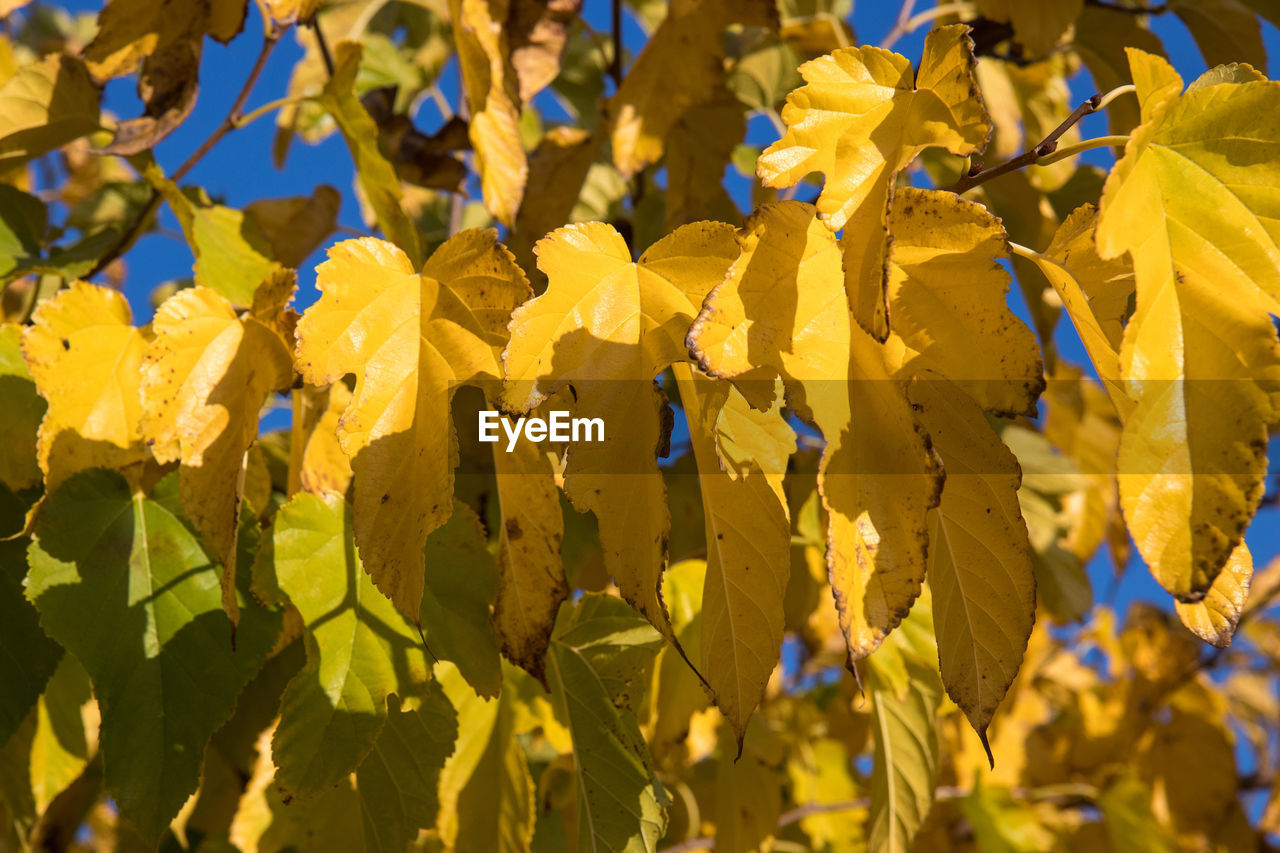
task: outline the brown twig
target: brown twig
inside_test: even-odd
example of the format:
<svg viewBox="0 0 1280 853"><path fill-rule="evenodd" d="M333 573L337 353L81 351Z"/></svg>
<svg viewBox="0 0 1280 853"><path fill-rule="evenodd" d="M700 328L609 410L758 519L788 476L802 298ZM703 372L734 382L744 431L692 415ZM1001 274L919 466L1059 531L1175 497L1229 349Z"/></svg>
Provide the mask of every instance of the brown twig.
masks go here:
<svg viewBox="0 0 1280 853"><path fill-rule="evenodd" d="M237 128L242 118L245 105L264 68L269 56L284 33L285 29L270 27L264 35L264 42L247 78L226 116L219 125L169 177L176 182L186 175L226 134ZM158 208L162 197L158 190L153 188L149 198L137 217L121 237L97 262L84 278L89 279L99 274L112 262L128 251L140 236Z"/></svg>
<svg viewBox="0 0 1280 853"><path fill-rule="evenodd" d="M1107 10L1131 14L1163 14L1169 11L1169 7L1165 2L1152 6L1145 6L1131 7L1107 0L1085 0L1085 5Z"/></svg>
<svg viewBox="0 0 1280 853"><path fill-rule="evenodd" d="M318 21L318 15L313 17L305 24L313 30L328 76L332 79L335 69L335 65L329 48Z"/></svg>
<svg viewBox="0 0 1280 853"><path fill-rule="evenodd" d="M1082 119L1096 111L1102 102L1103 95L1095 94L1078 107L1056 128L1041 141L1026 151L990 169L983 169L981 163L975 162L967 174L960 179L951 189L954 193L962 193L998 176L1032 165L1042 158L1051 155L1057 150L1059 138Z"/></svg>

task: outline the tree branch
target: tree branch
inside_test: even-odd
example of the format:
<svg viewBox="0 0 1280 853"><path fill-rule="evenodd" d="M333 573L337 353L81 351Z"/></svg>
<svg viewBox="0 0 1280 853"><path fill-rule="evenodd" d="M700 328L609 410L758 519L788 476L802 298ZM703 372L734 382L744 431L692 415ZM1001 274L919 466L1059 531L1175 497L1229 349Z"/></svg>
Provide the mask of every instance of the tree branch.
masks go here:
<svg viewBox="0 0 1280 853"><path fill-rule="evenodd" d="M186 175L226 134L237 128L244 118L244 107L265 66L270 55L286 30L268 25L263 44L246 80L226 116L218 126L169 177L176 182ZM161 195L154 187L149 198L137 217L116 243L101 257L84 278L90 279L98 274L130 248L139 237L159 207Z"/></svg>
<svg viewBox="0 0 1280 853"><path fill-rule="evenodd" d="M1169 11L1169 6L1165 3L1149 6L1132 7L1108 0L1085 0L1085 5L1117 12L1132 14L1163 14Z"/></svg>
<svg viewBox="0 0 1280 853"><path fill-rule="evenodd" d="M1041 141L1026 151L990 169L983 169L981 163L974 163L968 174L961 178L950 190L959 194L1001 175L1033 164L1057 150L1059 138L1082 119L1096 111L1103 100L1103 94L1095 94L1074 110L1063 122Z"/></svg>

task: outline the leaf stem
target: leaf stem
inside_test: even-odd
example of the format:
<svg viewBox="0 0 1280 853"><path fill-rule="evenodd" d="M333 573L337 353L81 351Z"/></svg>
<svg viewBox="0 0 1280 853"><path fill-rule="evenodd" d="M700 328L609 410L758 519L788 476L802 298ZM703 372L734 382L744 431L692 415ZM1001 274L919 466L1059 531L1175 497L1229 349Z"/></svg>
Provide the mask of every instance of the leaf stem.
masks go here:
<svg viewBox="0 0 1280 853"><path fill-rule="evenodd" d="M983 169L981 162L975 162L967 174L963 177L951 188L953 192L960 194L998 176L1029 166L1055 152L1058 146L1058 139L1084 117L1096 111L1103 98L1102 94L1095 94L1080 105L1056 128L1041 141L1022 153L990 169Z"/></svg>
<svg viewBox="0 0 1280 853"><path fill-rule="evenodd" d="M1129 138L1127 135L1115 135L1083 140L1074 144L1057 150L1052 154L1038 160L1034 165L1039 166L1047 166L1076 155L1084 151L1104 147L1123 147Z"/></svg>
<svg viewBox="0 0 1280 853"><path fill-rule="evenodd" d="M235 129L243 118L243 109L266 64L269 57L286 30L269 24L264 36L263 44L246 80L225 118L203 143L171 174L170 179L176 182L188 173L226 134ZM133 245L158 209L161 199L160 193L153 188L149 198L137 217L116 242L97 262L84 278L90 279L98 274Z"/></svg>
<svg viewBox="0 0 1280 853"><path fill-rule="evenodd" d="M235 129L243 128L276 109L296 104L301 104L314 100L313 96L292 96L273 100L238 118L235 124Z"/></svg>
<svg viewBox="0 0 1280 853"><path fill-rule="evenodd" d="M1099 110L1104 109L1110 105L1115 99L1125 94L1133 93L1136 94L1136 86L1133 84L1126 84L1117 87L1103 94L1097 108Z"/></svg>
<svg viewBox="0 0 1280 853"><path fill-rule="evenodd" d="M1163 14L1169 11L1168 3L1162 3L1151 6L1139 7L1131 7L1107 0L1085 0L1085 5L1107 10L1137 15L1144 14Z"/></svg>
<svg viewBox="0 0 1280 853"><path fill-rule="evenodd" d="M903 36L936 19L947 15L972 11L972 2L956 2L942 3L929 9L912 16L910 14L914 4L914 0L903 5L897 22L879 46L884 49L889 49Z"/></svg>

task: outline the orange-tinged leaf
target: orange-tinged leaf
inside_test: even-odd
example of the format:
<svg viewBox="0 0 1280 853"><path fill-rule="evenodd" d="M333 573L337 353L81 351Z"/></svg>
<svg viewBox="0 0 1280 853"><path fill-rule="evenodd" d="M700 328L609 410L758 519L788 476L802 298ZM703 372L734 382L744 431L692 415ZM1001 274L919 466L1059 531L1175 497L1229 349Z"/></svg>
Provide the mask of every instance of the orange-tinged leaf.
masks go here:
<svg viewBox="0 0 1280 853"><path fill-rule="evenodd" d="M238 519L244 488L247 452L257 435L260 410L272 392L288 387L294 379L288 342L274 329L253 315L240 318L227 298L210 289L197 287L180 291L160 305L152 325L154 336L143 358L140 394L144 405L143 432L158 462L180 461L180 493L184 512L222 565L223 605L234 626L238 621L235 584ZM279 314L292 293L293 273L279 274L288 284L274 313Z"/></svg>
<svg viewBox="0 0 1280 853"><path fill-rule="evenodd" d="M37 451L47 490L85 468L100 467L122 470L148 459L141 429L142 408L139 390L141 364L149 333L130 325L130 310L123 294L103 287L77 281L37 308L33 324L23 334L23 353L40 394L50 404L40 427Z"/></svg>
<svg viewBox="0 0 1280 853"><path fill-rule="evenodd" d="M683 338L705 295L722 277L736 253L731 227L721 223L696 223L677 230L649 248L636 263L618 231L601 222L562 227L537 244L538 264L549 280L546 292L517 309L511 321L511 342L502 358L506 373L505 408L527 412L567 385L572 385L576 398L574 416L604 419L604 441L570 442L564 474L564 489L578 511L593 510L598 520L606 565L625 597L670 638L671 631L659 592L669 526L665 487L657 468L657 453L664 439L661 413L666 401L652 380L673 363L689 359Z"/></svg>
<svg viewBox="0 0 1280 853"><path fill-rule="evenodd" d="M908 59L876 47L847 48L804 64L800 70L807 85L789 94L782 116L788 128L783 138L769 147L758 161L758 174L767 187L790 187L811 172L822 172L826 180L816 208L831 230L840 230L860 205L867 203L882 211L887 204L893 179L916 156L930 147L941 147L961 157L981 150L991 127L971 70L974 62L972 42L962 24L936 28L927 35L919 72L914 75Z"/></svg>
<svg viewBox="0 0 1280 853"><path fill-rule="evenodd" d="M839 244L806 203L786 202L764 206L739 230L740 255L723 282L708 297L689 335L689 347L712 376L758 380L764 372L782 376L789 406L814 423L828 441L819 469L820 491L829 515L827 559L831 582L851 659L868 656L909 611L926 573L927 512L938 503L942 471L901 387L891 376L883 347L854 321L844 287Z"/></svg>
<svg viewBox="0 0 1280 853"><path fill-rule="evenodd" d="M1201 601L1194 603L1175 602L1176 613L1186 627L1203 640L1219 648L1229 646L1249 595L1251 581L1253 574L1253 560L1247 545L1241 542L1232 553L1227 563L1215 579L1209 591Z"/></svg>
<svg viewBox="0 0 1280 853"><path fill-rule="evenodd" d="M1127 392L1136 405L1126 419L1119 460L1121 502L1134 540L1159 582L1182 602L1202 600L1239 542L1262 497L1269 424L1280 418L1280 342L1268 313L1280 308L1280 164L1274 155L1280 136L1280 83L1258 81L1200 86L1178 95L1182 83L1164 61L1130 49L1129 53L1144 118L1106 182L1097 225L1097 251L1104 260L1130 254L1136 279L1136 312L1125 327L1119 360Z"/></svg>
<svg viewBox="0 0 1280 853"><path fill-rule="evenodd" d="M989 411L1011 415L1035 416L1037 399L1044 386L1042 358L1033 333L1007 306L1009 276L994 260L1006 256L1007 237L999 221L982 206L946 192L904 188L897 193L889 221L893 237L887 293L889 322L892 333L886 348L905 375L927 370L945 376Z"/></svg>
<svg viewBox="0 0 1280 853"><path fill-rule="evenodd" d="M448 0L463 80L471 112L469 131L486 208L496 219L507 225L512 224L521 201L528 172L526 155L519 136L520 101L519 86L511 61L508 37L496 8L506 4L491 4L482 0Z"/></svg>
<svg viewBox="0 0 1280 853"><path fill-rule="evenodd" d="M428 534L446 521L452 511L453 473L457 458L457 441L448 405L456 386L496 381L499 375L498 354L507 337L505 329L511 310L529 294L526 280L492 230L464 231L446 241L417 273L405 253L390 243L370 237L344 241L332 247L316 275L322 298L305 312L298 324L298 368L307 382L324 386L352 373L356 381L354 396L339 421L339 439L354 469L354 534L363 562L377 585L407 618L416 621L424 583L423 547Z"/></svg>

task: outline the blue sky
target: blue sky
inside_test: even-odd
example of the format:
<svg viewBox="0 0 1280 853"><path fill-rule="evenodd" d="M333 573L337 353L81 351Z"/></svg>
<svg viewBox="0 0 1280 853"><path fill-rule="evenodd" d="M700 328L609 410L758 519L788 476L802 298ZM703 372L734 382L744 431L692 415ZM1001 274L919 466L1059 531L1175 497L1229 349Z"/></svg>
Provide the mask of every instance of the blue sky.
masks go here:
<svg viewBox="0 0 1280 853"><path fill-rule="evenodd" d="M319 145L293 144L284 170L275 170L269 157L275 122L269 117L228 135L187 177L186 182L200 184L230 205L240 207L260 198L309 195L317 183L330 183L344 193L340 222L351 229L365 230L351 191L353 170L347 149L337 134ZM170 172L221 123L261 45L261 21L252 3L244 33L226 47L206 39L200 99L191 118L155 149L158 162ZM167 207L160 216L162 231L144 236L127 256L128 274L126 289L139 322L146 322L151 312L147 294L161 282L191 276L192 257ZM1181 75L1191 81L1206 68L1185 27L1172 15L1154 16L1152 24ZM302 53L291 35L286 37L272 56L249 103L250 108L285 95L291 67ZM862 1L855 10L853 20L860 42L878 44L892 26L898 3ZM1259 513L1246 537L1259 565L1280 552L1280 508L1268 508ZM1140 562L1133 563L1113 596L1122 613L1128 602L1141 598L1169 607L1169 598L1155 583ZM123 118L140 113L132 78L113 81L107 88L106 107ZM1089 362L1068 321L1061 322L1056 340L1065 359L1084 365ZM315 300L314 266L323 256L319 251L299 270L298 308ZM762 115L750 121L747 143L763 146L777 138L773 123ZM585 0L585 16L598 31L609 30L609 0ZM1089 569L1099 595L1109 585L1111 570L1108 557L1101 553ZM915 61L921 53L923 30L900 39L894 49ZM1265 39L1272 60L1268 75L1275 78L1280 50L1280 33L1264 23ZM1095 92L1091 78L1083 71L1071 81L1074 100L1081 101ZM628 50L638 50L644 33L628 17L623 37ZM1100 114L1083 120L1085 137L1106 135L1105 118ZM750 182L729 172L731 193L744 205ZM451 62L444 72L441 87L444 92L457 92L457 69ZM1088 152L1084 159L1105 167L1112 161L1107 148ZM441 120L428 105L417 119L428 131ZM61 5L72 11L97 11L99 3L76 0ZM1026 318L1026 308L1015 286L1010 297L1017 313ZM1272 442L1273 473L1280 458L1280 446Z"/></svg>

